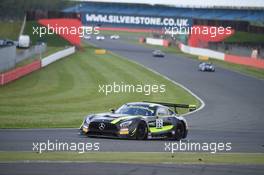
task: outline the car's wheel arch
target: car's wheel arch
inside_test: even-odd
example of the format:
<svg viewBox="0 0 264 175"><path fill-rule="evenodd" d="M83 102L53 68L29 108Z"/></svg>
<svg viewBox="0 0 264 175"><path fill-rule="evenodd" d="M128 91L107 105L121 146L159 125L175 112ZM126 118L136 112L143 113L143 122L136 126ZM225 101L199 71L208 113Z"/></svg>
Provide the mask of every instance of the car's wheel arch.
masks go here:
<svg viewBox="0 0 264 175"><path fill-rule="evenodd" d="M148 133L149 133L149 129L148 122L143 119L140 119L137 124L136 129L136 139L139 139L137 138L138 136L137 137L138 127L141 125L145 125L146 133L146 135L144 139L141 140L147 139Z"/></svg>
<svg viewBox="0 0 264 175"><path fill-rule="evenodd" d="M184 126L183 127L183 133L181 137L181 138L176 139L178 140L183 139L187 137L188 129L187 131L187 126L184 120L177 119L176 123L174 125L174 130L177 130L177 127L180 125ZM177 134L176 132L175 134Z"/></svg>

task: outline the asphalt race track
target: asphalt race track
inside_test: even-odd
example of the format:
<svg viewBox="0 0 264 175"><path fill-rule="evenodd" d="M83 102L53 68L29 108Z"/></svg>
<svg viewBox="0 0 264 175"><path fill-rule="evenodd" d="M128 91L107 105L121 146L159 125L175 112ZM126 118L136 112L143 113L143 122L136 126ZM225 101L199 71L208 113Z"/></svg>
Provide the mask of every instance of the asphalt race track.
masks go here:
<svg viewBox="0 0 264 175"><path fill-rule="evenodd" d="M165 175L186 174L191 175L197 175L201 174L206 175L211 175L213 174L218 175L222 174L229 175L246 175L250 174L255 175L262 175L264 168L260 166L251 166L245 165L241 166L235 165L232 166L228 165L177 165L173 164L169 165L161 164L155 164L151 165L145 164L134 164L132 165L128 164L94 163L67 163L63 162L59 163L49 163L17 163L13 164L7 163L0 163L1 175L18 175L47 175L45 174L53 175L71 175L75 174L82 175L100 175L104 174L111 175L158 175L160 174Z"/></svg>
<svg viewBox="0 0 264 175"><path fill-rule="evenodd" d="M165 143L173 142L174 141L162 140L153 140L143 141L131 140L111 139L89 138L88 137L79 135L78 129L0 129L0 135L1 140L0 147L0 151L32 151L33 147L33 143L39 142L38 143L42 142L47 143L48 140L54 143L58 142L69 143L81 143L85 142L92 143L100 143L100 151L135 152L169 152L170 150L165 150ZM188 142L192 143L217 142L215 143L224 142L222 143L231 142L232 144L232 152L263 152L262 139L255 137L255 133L241 132L227 132L221 131L219 135L219 131L207 130L191 130L187 140L182 141L186 143Z"/></svg>
<svg viewBox="0 0 264 175"><path fill-rule="evenodd" d="M204 73L198 71L198 61L167 53L165 58L156 58L152 57L152 49L133 44L120 40L113 40L107 39L103 41L89 41L116 54L123 56L131 60L141 64L185 86L204 101L205 106L202 110L186 116L190 129L188 137L182 142L197 142L201 143L205 142L209 143L214 142L232 142L232 152L241 152L264 153L264 149L263 128L264 124L263 115L264 110L263 106L264 102L264 81L237 73L232 71L216 67L216 73ZM86 174L89 169L92 174L102 174L106 172L110 174L174 174L176 170L181 174L263 174L263 167L258 166L214 165L143 165L82 163L30 163L30 164L18 162L15 169L11 169L14 164L6 163L0 163L1 174L40 174L46 174L48 168L51 174L76 174L73 172L78 172L78 174ZM59 141L64 142L100 142L100 151L148 151L152 152L157 151L161 152L164 151L164 143L171 141L157 140L143 141L93 138L89 138L79 135L77 129L0 129L0 151L31 151L33 142ZM121 169L116 171L115 167Z"/></svg>

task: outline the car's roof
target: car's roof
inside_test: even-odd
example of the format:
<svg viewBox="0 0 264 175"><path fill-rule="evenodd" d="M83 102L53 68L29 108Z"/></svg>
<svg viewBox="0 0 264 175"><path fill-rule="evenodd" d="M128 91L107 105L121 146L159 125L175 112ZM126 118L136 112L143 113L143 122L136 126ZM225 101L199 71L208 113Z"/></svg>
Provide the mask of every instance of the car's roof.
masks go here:
<svg viewBox="0 0 264 175"><path fill-rule="evenodd" d="M144 102L131 102L129 103L125 103L128 105L141 105L154 106L164 106L156 103Z"/></svg>

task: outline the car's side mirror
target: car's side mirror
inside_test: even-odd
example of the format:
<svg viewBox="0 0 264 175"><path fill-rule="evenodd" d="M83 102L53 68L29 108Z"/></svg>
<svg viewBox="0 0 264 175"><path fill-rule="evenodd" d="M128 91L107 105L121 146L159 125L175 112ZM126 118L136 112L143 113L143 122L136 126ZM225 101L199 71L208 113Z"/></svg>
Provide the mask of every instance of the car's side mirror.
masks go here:
<svg viewBox="0 0 264 175"><path fill-rule="evenodd" d="M115 113L115 109L111 108L113 109L110 109L111 113Z"/></svg>

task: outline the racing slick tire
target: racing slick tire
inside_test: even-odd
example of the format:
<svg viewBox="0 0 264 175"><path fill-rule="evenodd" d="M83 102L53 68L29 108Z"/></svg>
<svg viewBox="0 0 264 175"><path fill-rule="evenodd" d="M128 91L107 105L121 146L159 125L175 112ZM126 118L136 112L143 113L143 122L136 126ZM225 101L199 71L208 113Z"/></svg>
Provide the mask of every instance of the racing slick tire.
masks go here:
<svg viewBox="0 0 264 175"><path fill-rule="evenodd" d="M136 139L139 140L143 140L147 139L148 133L148 128L146 123L142 121L142 122L139 123L136 130Z"/></svg>
<svg viewBox="0 0 264 175"><path fill-rule="evenodd" d="M175 130L175 134L173 139L177 141L180 141L183 137L184 139L185 132L185 128L183 123L181 122L179 122L176 126Z"/></svg>

